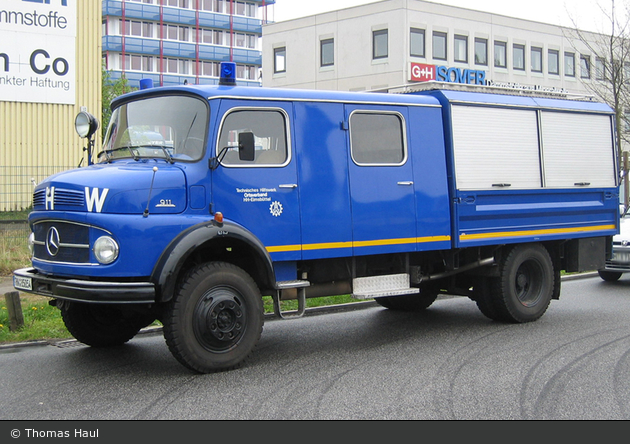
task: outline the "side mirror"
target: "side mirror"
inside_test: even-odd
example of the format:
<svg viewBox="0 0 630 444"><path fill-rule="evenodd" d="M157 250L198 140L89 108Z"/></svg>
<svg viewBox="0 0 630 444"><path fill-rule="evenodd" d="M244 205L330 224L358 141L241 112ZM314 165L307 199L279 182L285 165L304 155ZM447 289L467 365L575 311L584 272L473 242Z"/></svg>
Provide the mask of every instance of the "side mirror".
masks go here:
<svg viewBox="0 0 630 444"><path fill-rule="evenodd" d="M77 114L75 121L75 127L76 131L81 138L91 138L97 130L99 126L99 123L97 119L86 111L82 111Z"/></svg>
<svg viewBox="0 0 630 444"><path fill-rule="evenodd" d="M254 161L255 157L254 134L251 132L240 132L238 138L239 156L239 160L244 161Z"/></svg>

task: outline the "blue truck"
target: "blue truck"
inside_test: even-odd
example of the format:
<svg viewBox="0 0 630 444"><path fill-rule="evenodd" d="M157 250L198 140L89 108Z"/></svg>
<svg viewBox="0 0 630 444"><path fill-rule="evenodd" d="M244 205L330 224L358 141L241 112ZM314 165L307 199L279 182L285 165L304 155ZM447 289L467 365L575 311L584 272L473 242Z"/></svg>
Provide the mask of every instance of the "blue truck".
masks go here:
<svg viewBox="0 0 630 444"><path fill-rule="evenodd" d="M113 113L99 153L91 153L98 121L83 111L77 118L77 132L88 140L88 165L51 176L35 186L30 217L32 266L13 272L15 289L49 297L58 308L68 329L77 340L95 347L122 345L155 320L161 321L166 344L175 358L191 371L205 373L236 368L252 353L264 330L263 296L272 297L275 314L284 319L302 316L307 298L346 294L361 299L372 299L385 308L395 310L425 310L441 293L471 298L485 316L497 322L518 323L536 321L560 295L560 273L601 269L611 254L612 236L619 232L619 193L614 114L607 105L590 101L518 94L498 94L486 89L467 90L431 89L400 94L293 90L238 87L227 75L222 84L147 88L120 96L112 104ZM297 299L297 310L282 310L282 300Z"/></svg>

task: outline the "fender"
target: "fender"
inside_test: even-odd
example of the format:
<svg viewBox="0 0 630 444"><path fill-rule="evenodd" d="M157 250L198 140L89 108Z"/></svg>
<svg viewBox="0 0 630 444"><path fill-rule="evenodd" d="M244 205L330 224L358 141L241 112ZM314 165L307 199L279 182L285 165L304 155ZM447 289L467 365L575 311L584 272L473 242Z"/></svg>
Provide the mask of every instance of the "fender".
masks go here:
<svg viewBox="0 0 630 444"><path fill-rule="evenodd" d="M178 276L186 260L203 244L213 239L223 239L230 238L238 240L250 246L264 266L263 274L267 284L274 286L275 278L272 260L263 243L253 234L241 226L229 221L219 224L210 221L195 225L181 232L164 250L152 272L151 281L156 285L156 302L166 302L172 298Z"/></svg>

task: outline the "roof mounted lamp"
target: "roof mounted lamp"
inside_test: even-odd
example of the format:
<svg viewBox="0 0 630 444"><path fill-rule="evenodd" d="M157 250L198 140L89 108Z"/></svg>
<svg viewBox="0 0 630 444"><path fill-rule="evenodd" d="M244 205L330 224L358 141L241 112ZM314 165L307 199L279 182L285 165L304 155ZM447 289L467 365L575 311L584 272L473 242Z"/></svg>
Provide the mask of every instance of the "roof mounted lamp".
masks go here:
<svg viewBox="0 0 630 444"><path fill-rule="evenodd" d="M220 76L219 85L226 86L236 86L236 64L233 62L221 62L220 69Z"/></svg>
<svg viewBox="0 0 630 444"><path fill-rule="evenodd" d="M82 138L88 138L88 146L83 150L88 152L88 165L92 164L92 149L94 145L94 139L93 137L99 127L99 122L95 117L86 111L80 111L75 118L75 128L78 135Z"/></svg>

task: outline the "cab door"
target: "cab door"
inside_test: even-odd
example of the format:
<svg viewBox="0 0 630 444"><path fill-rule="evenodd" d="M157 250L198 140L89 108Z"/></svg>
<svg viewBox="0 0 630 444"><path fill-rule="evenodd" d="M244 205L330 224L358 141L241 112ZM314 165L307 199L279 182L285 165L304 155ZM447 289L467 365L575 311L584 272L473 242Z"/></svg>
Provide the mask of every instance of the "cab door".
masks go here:
<svg viewBox="0 0 630 444"><path fill-rule="evenodd" d="M354 254L359 255L414 251L416 247L416 208L414 198L414 180L411 160L407 142L407 112L406 107L362 105L345 105L345 115L348 134L349 177L351 197L353 241Z"/></svg>
<svg viewBox="0 0 630 444"><path fill-rule="evenodd" d="M220 105L215 153L220 164L213 172L212 194L214 211L222 212L225 219L236 222L257 236L266 247L274 261L288 261L301 259L301 237L298 184L296 162L292 144L291 129L292 104L287 102L266 102L261 105L253 105L249 102L229 100L222 100ZM254 160L243 160L239 158L238 145L239 133L253 132L255 149Z"/></svg>

